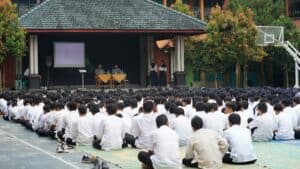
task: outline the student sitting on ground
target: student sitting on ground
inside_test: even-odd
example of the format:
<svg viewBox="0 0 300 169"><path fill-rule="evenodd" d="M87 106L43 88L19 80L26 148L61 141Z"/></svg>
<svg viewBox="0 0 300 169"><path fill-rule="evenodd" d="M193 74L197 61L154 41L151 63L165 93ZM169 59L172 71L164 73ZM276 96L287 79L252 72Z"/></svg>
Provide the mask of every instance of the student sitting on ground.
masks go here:
<svg viewBox="0 0 300 169"><path fill-rule="evenodd" d="M176 113L175 111L176 117L176 118L170 121L170 128L172 129L178 134L179 138L179 146L186 146L189 141L192 134L192 129L190 125L190 119L184 116L184 110L181 108L177 108Z"/></svg>
<svg viewBox="0 0 300 169"><path fill-rule="evenodd" d="M150 139L150 148L148 152L143 151L139 152L138 157L139 161L140 161L145 165L144 169L146 167L152 169L181 169L180 158L179 154L178 137L176 133L171 129L168 126L168 120L166 115L159 115L156 119L156 124L158 129L157 129L151 134Z"/></svg>
<svg viewBox="0 0 300 169"><path fill-rule="evenodd" d="M117 105L114 103L110 103L110 104L106 106L106 111L107 109L108 116L101 121L99 125L99 131L98 133L94 139L93 144L94 148L95 148L107 151L110 150L116 150L121 149L126 145L122 143L125 135L125 125L120 117L116 116L117 109Z"/></svg>
<svg viewBox="0 0 300 169"><path fill-rule="evenodd" d="M211 129L215 131L220 135L222 136L223 134L223 132L227 127L226 115L218 111L215 111L214 108L213 103L207 103L205 106L205 112L207 113L205 117L204 126L204 128L209 129Z"/></svg>
<svg viewBox="0 0 300 169"><path fill-rule="evenodd" d="M77 103L74 101L72 101L68 103L67 108L68 106L68 110L65 114L62 120L61 127L61 131L58 132L57 135L59 139L66 142L68 144L66 145L72 146L76 145L75 141L73 140L72 139L71 134L72 128L72 124L73 122L78 120L79 116L79 114L77 110Z"/></svg>
<svg viewBox="0 0 300 169"><path fill-rule="evenodd" d="M252 137L253 141L271 141L273 138L273 132L275 128L275 119L274 119L272 114L271 113L267 113L267 104L262 102L258 104L256 109L257 115L258 116L254 117L254 120L249 123L248 127L251 129L252 133Z"/></svg>
<svg viewBox="0 0 300 169"><path fill-rule="evenodd" d="M287 140L294 139L294 135L293 122L292 118L288 113L284 113L283 111L283 107L281 104L277 104L274 106L274 110L276 114L275 121L276 119L276 129L274 132L275 137L273 137L277 140Z"/></svg>
<svg viewBox="0 0 300 169"><path fill-rule="evenodd" d="M38 135L42 137L46 137L49 136L50 128L46 122L48 115L51 110L51 106L49 104L45 104L44 109L43 107L44 112L42 113L38 119L38 126L36 131Z"/></svg>
<svg viewBox="0 0 300 169"><path fill-rule="evenodd" d="M251 138L251 134L250 130L240 126L241 122L241 117L237 114L234 113L229 116L229 122L230 128L225 131L224 134L225 139L228 141L229 145L229 152L224 155L223 161L224 163L237 164L251 164L256 162L256 154L255 154Z"/></svg>
<svg viewBox="0 0 300 169"><path fill-rule="evenodd" d="M75 144L84 145L91 145L93 140L92 125L90 118L93 118L87 115L87 110L86 106L82 105L80 105L78 109L79 113L79 117L78 120L74 121L73 120L72 127L71 135L72 139L77 143Z"/></svg>
<svg viewBox="0 0 300 169"><path fill-rule="evenodd" d="M149 141L150 143L149 137L151 133L152 132L156 129L155 122L155 115L153 112L154 105L153 104L151 101L146 101L143 105L143 112L136 116L132 119L131 134L133 135L127 134L126 135L125 139L132 147L141 148L149 148Z"/></svg>
<svg viewBox="0 0 300 169"><path fill-rule="evenodd" d="M204 129L202 128L203 124L203 122L201 118L196 116L192 119L191 124L192 127L194 131L194 133L192 136L187 148L185 157L182 161L183 164L189 167L197 168L214 169L222 168L222 159L228 147L228 144L225 139L224 139L214 131L209 129Z"/></svg>

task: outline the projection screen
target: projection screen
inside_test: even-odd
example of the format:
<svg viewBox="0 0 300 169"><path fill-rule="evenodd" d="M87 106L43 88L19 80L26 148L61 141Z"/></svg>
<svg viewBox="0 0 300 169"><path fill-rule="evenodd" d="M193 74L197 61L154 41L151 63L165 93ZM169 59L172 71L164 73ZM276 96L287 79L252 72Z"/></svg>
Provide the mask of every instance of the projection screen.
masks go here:
<svg viewBox="0 0 300 169"><path fill-rule="evenodd" d="M85 44L82 42L54 42L54 67L59 68L80 68L85 67Z"/></svg>

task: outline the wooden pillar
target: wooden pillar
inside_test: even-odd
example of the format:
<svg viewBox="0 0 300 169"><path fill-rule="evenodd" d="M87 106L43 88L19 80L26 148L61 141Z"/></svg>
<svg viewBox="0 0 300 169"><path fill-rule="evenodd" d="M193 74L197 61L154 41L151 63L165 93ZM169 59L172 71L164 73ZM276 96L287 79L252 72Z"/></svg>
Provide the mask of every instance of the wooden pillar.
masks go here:
<svg viewBox="0 0 300 169"><path fill-rule="evenodd" d="M204 12L205 8L204 7L205 3L204 5L204 0L199 0L200 8L199 6L200 12L200 19L203 20L205 19L205 10Z"/></svg>

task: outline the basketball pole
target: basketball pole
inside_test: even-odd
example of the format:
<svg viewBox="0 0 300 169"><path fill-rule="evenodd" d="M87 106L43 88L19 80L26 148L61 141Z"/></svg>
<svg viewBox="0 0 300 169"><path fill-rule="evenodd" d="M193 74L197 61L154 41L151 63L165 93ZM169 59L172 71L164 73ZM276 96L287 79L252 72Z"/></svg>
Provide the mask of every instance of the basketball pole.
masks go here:
<svg viewBox="0 0 300 169"><path fill-rule="evenodd" d="M278 26L277 29L281 29L280 30L279 40L274 37L276 36L273 36L273 38L274 42L268 43L265 42L265 41L261 44L257 44L263 46L273 44L273 45L276 44L275 41L277 42L277 45L284 47L285 50L293 57L295 69L295 83L294 88L299 88L299 76L300 66L299 68L300 60L300 53L289 41L285 41L284 38L284 27L280 26ZM258 31L261 33L265 36L269 34L261 29L262 28L267 28L269 27L267 26L257 26ZM268 28L276 28L275 27L276 26L272 27L272 26Z"/></svg>

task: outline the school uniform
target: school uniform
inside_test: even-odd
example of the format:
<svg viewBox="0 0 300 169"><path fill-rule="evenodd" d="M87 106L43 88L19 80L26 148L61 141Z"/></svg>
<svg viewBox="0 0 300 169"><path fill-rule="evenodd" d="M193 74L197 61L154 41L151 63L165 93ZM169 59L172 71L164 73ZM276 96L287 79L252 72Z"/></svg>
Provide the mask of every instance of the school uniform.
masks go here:
<svg viewBox="0 0 300 169"><path fill-rule="evenodd" d="M275 119L274 119L272 114L268 113L266 113L262 114L262 115L254 117L254 119L251 123L250 121L249 125L248 125L251 130L254 130L252 134L252 137L253 141L259 141L257 142L264 141L271 141L273 137L273 132L275 128Z"/></svg>
<svg viewBox="0 0 300 169"><path fill-rule="evenodd" d="M108 115L104 120L100 122L99 129L99 133L97 133L97 138L100 139L100 147L101 149L106 151L110 150L114 150L121 149L123 144L123 139L125 135L125 126L121 118L120 118L115 115Z"/></svg>
<svg viewBox="0 0 300 169"><path fill-rule="evenodd" d="M163 65L159 67L159 79L158 77L159 85L162 86L166 86L167 84L167 69L166 65Z"/></svg>
<svg viewBox="0 0 300 169"><path fill-rule="evenodd" d="M191 115L190 119L192 119L196 116L201 118L203 122L205 121L207 113L206 115L205 111L196 111Z"/></svg>
<svg viewBox="0 0 300 169"><path fill-rule="evenodd" d="M181 169L178 141L179 141L177 134L171 129L167 126L163 125L152 133L150 137L150 150L153 151L153 155L149 154L146 152L140 152L138 156L139 160L148 166L148 167L156 169Z"/></svg>
<svg viewBox="0 0 300 169"><path fill-rule="evenodd" d="M150 84L152 86L157 86L158 84L158 78L157 69L157 65L153 63L152 63L150 67L150 76L149 74Z"/></svg>
<svg viewBox="0 0 300 169"><path fill-rule="evenodd" d="M94 114L90 120L91 120L92 128L92 132L94 137L99 131L97 130L99 130L99 126L102 121L108 116L106 115L108 114L99 112L95 114Z"/></svg>
<svg viewBox="0 0 300 169"><path fill-rule="evenodd" d="M294 139L294 134L293 121L292 116L286 113L280 112L275 118L276 122L276 126L275 139L278 140L287 140Z"/></svg>
<svg viewBox="0 0 300 169"><path fill-rule="evenodd" d="M241 118L241 126L247 128L248 124L248 120L249 118L253 118L253 112L251 110L247 109L248 110L244 110L236 112L236 114L239 114Z"/></svg>
<svg viewBox="0 0 300 169"><path fill-rule="evenodd" d="M166 110L164 105L163 104L159 104L155 107L157 107L157 112L160 114L166 114Z"/></svg>
<svg viewBox="0 0 300 169"><path fill-rule="evenodd" d="M91 145L93 140L93 135L94 137L92 130L92 125L90 122L91 117L86 115L84 116L80 116L77 120L73 121L72 125L71 138L77 143L75 144L84 145Z"/></svg>
<svg viewBox="0 0 300 169"><path fill-rule="evenodd" d="M132 119L132 125L130 133L132 134L134 138L138 138L135 140L134 141L134 146L141 149L144 148L149 148L150 138L149 139L151 132L152 132L156 129L156 125L155 120L156 116L152 112L150 113L142 113ZM133 144L132 142L131 144Z"/></svg>
<svg viewBox="0 0 300 169"><path fill-rule="evenodd" d="M187 148L186 152L185 157L182 162L183 162L183 164L189 167L197 168L210 169L217 169L222 168L222 160L224 155L228 148L228 144L226 140L219 135L214 131L210 129L200 129L196 131L195 131L192 136Z"/></svg>
<svg viewBox="0 0 300 169"><path fill-rule="evenodd" d="M67 141L68 137L70 139L72 138L71 134L72 130L72 124L73 122L78 120L79 116L79 114L77 110L73 110L75 111L69 111L64 115L61 128L64 129L65 129L65 133L63 135L64 140ZM73 139L72 141L74 142Z"/></svg>
<svg viewBox="0 0 300 169"><path fill-rule="evenodd" d="M188 118L182 115L180 115L171 121L170 122L170 128L174 130L177 134L179 137L179 146L186 146L190 139L190 136L191 138L193 132L191 126L191 120Z"/></svg>
<svg viewBox="0 0 300 169"><path fill-rule="evenodd" d="M181 107L184 109L185 115L186 117L190 118L194 115L196 111L192 106L193 105L186 105L185 107Z"/></svg>
<svg viewBox="0 0 300 169"><path fill-rule="evenodd" d="M211 129L215 131L220 135L223 136L223 132L227 127L227 120L226 115L220 112L216 111L217 112L210 112L206 114L204 124L204 128L209 129Z"/></svg>
<svg viewBox="0 0 300 169"><path fill-rule="evenodd" d="M298 117L297 113L296 113L294 108L290 107L286 107L284 108L282 113L285 113L289 115L290 117L291 115L293 129L296 129L298 124Z"/></svg>
<svg viewBox="0 0 300 169"><path fill-rule="evenodd" d="M239 125L234 125L228 129L224 132L224 138L228 141L229 145L230 152L225 155L223 159L223 162L227 163L246 164L254 163L255 162L257 158L254 149L251 138L251 131Z"/></svg>

